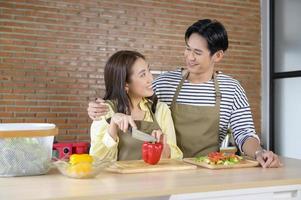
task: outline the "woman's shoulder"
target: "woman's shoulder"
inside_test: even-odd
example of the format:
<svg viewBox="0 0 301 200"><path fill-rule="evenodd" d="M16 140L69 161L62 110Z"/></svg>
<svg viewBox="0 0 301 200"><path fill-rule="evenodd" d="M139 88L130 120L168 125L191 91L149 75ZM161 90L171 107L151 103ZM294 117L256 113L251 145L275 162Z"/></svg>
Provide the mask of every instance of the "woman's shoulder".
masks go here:
<svg viewBox="0 0 301 200"><path fill-rule="evenodd" d="M159 113L165 112L163 113L168 112L170 111L170 110L168 106L165 102L162 102L158 101L156 107L156 112L161 112Z"/></svg>

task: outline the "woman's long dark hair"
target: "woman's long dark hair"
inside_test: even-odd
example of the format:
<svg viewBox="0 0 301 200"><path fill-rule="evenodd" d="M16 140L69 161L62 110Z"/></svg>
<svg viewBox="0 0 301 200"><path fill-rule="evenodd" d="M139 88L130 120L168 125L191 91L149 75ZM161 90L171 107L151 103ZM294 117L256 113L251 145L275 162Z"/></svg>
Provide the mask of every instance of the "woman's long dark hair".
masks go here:
<svg viewBox="0 0 301 200"><path fill-rule="evenodd" d="M104 76L106 92L103 100L110 100L114 102L119 113L129 114L131 113L130 106L131 102L127 94L125 89L126 83L129 83L132 72L132 68L137 59L141 58L145 60L145 58L142 54L138 53L140 52L123 50L124 51L119 51L112 55L107 62L105 66L104 72ZM155 94L151 97L147 97L150 102L152 111L155 112L157 102L157 98Z"/></svg>

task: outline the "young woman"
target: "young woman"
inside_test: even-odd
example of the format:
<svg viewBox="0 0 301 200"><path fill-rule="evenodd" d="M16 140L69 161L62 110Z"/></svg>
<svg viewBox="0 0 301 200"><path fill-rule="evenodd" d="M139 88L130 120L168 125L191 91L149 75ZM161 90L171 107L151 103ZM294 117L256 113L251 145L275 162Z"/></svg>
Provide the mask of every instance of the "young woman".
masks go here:
<svg viewBox="0 0 301 200"><path fill-rule="evenodd" d="M159 102L158 103L152 88L153 77L143 55L134 51L119 51L110 57L105 67L104 75L106 91L104 99L106 104L109 108L108 113L99 120L93 121L91 128L91 143L90 154L102 158L106 158L114 160L130 160L141 159L141 148L143 142L131 137L127 132L129 127L136 128L153 136L164 144L162 157L166 158L181 159L183 155L181 151L176 144L176 139L174 127L169 108L165 103Z"/></svg>

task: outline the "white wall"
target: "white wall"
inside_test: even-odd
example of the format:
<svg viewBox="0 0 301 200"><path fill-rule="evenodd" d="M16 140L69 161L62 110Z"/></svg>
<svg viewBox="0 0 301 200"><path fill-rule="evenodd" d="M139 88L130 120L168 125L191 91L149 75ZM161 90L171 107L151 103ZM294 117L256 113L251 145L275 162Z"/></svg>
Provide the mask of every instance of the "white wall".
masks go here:
<svg viewBox="0 0 301 200"><path fill-rule="evenodd" d="M261 68L262 73L262 77L261 81L262 83L261 88L262 86L261 95L262 99L261 106L261 114L262 118L261 125L261 138L263 146L268 150L270 146L269 141L269 136L270 132L269 127L270 120L269 111L269 100L270 102L269 95L269 86L270 88L269 79L269 72L270 74L269 65L269 58L270 60L269 53L270 55L269 48L270 42L269 33L270 35L269 28L269 19L270 21L269 14L270 16L269 7L269 0L261 0L261 43L262 47L261 56L262 60L261 61L262 63Z"/></svg>

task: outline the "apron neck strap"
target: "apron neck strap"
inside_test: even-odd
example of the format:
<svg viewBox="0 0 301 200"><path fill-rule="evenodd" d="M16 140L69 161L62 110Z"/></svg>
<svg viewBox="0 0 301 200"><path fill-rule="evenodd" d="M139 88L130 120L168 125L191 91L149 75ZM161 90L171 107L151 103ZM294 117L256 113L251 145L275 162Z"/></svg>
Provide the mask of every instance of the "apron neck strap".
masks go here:
<svg viewBox="0 0 301 200"><path fill-rule="evenodd" d="M149 100L146 104L152 118L154 123L158 125L159 127L159 125L156 119L155 115L152 111Z"/></svg>
<svg viewBox="0 0 301 200"><path fill-rule="evenodd" d="M188 77L189 73L188 71L182 78L177 88L172 100L171 106L172 108L175 104L179 94L180 90L181 89L184 82Z"/></svg>
<svg viewBox="0 0 301 200"><path fill-rule="evenodd" d="M213 76L215 88L216 104L216 106L220 107L221 97L222 97L219 86L216 75L218 74L218 71L217 71L215 72L214 72Z"/></svg>
<svg viewBox="0 0 301 200"><path fill-rule="evenodd" d="M215 88L216 104L216 106L220 107L218 106L220 106L221 98L221 93L219 87L218 80L217 82L216 74L219 72L215 72L213 73L213 77ZM182 88L184 81L188 78L189 74L189 72L187 72L182 78L177 88L172 100L171 107L172 108L175 104L179 94L181 88Z"/></svg>

